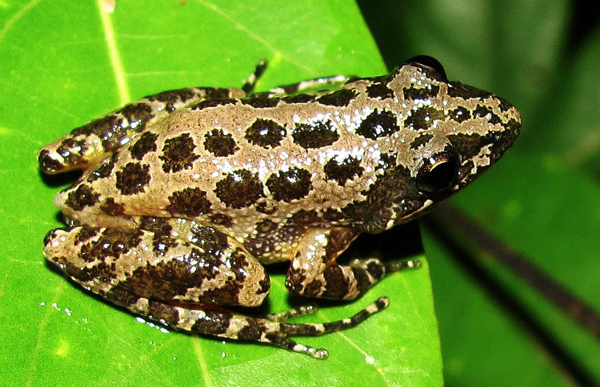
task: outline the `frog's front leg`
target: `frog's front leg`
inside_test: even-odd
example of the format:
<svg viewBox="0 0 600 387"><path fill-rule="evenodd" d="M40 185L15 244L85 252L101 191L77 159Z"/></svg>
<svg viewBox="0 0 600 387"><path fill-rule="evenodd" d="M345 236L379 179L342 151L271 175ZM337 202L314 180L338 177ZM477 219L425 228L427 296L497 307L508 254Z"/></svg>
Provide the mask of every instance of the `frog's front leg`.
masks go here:
<svg viewBox="0 0 600 387"><path fill-rule="evenodd" d="M335 260L359 234L356 230L350 228L337 227L329 229L311 229L302 238L299 243L287 274L286 286L291 293L308 297L347 300L355 299L383 277L386 272L386 266L378 259L373 258L353 261L350 265L340 265Z"/></svg>
<svg viewBox="0 0 600 387"><path fill-rule="evenodd" d="M129 104L120 109L73 130L53 143L42 148L39 155L39 163L44 172L52 174L75 169L82 170L95 163L136 138L148 126L177 110L211 99L243 98L246 94L240 89L233 89L202 87L167 91L145 97Z"/></svg>

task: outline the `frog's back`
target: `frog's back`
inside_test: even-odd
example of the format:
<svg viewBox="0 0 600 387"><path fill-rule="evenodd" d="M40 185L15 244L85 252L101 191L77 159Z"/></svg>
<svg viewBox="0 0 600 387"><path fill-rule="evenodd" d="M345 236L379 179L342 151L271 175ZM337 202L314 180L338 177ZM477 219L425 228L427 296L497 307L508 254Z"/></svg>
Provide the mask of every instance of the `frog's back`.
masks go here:
<svg viewBox="0 0 600 387"><path fill-rule="evenodd" d="M80 182L62 193L56 201L68 216L86 221L86 216L93 217L96 225L105 216L135 216L180 217L196 219L226 218L235 219L287 216L300 210L313 211L339 209L360 198L361 194L389 167L399 150L400 144L415 137L399 129L390 89L387 98L372 99L365 91L375 80L351 82L339 91L297 95L289 98L263 98L208 100L173 113L147 128L127 145L92 170L86 171Z"/></svg>
<svg viewBox="0 0 600 387"><path fill-rule="evenodd" d="M77 223L103 227L139 227L141 217L182 218L218 226L227 233L256 247L253 252L259 254L260 240L272 240L271 246L291 243L309 227L347 226L374 233L408 220L466 184L490 165L511 145L518 132L518 112L504 101L490 94L445 80L442 76L422 66L407 65L388 76L350 81L334 91L294 95L257 95L251 98L212 98L178 110L149 125L122 147L87 170L78 182L58 196L56 202L68 218ZM419 182L419 171L432 169L431 163L457 166L444 187L432 190Z"/></svg>

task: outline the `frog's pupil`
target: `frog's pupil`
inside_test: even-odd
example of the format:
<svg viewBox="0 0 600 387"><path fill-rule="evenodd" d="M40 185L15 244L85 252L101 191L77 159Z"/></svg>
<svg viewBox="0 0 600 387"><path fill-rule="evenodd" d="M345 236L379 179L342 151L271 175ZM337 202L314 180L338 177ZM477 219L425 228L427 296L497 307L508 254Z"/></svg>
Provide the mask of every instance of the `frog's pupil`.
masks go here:
<svg viewBox="0 0 600 387"><path fill-rule="evenodd" d="M420 189L426 192L435 192L442 191L450 187L454 183L457 173L457 164L454 157L449 157L446 153L429 160L431 163L424 166L419 173L418 178L418 184Z"/></svg>

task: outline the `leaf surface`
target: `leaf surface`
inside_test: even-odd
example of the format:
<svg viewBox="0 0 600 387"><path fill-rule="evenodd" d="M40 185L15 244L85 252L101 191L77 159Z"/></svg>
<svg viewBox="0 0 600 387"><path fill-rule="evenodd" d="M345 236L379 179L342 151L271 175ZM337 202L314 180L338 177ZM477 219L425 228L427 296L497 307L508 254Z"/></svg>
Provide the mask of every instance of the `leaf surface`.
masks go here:
<svg viewBox="0 0 600 387"><path fill-rule="evenodd" d="M385 66L355 4L350 1L264 2L234 1L117 1L115 13L106 13L104 2L44 2L36 0L11 2L0 8L0 88L1 180L1 230L4 242L0 262L0 330L5 333L0 351L3 380L7 385L138 385L145 382L158 385L252 385L258 383L287 386L316 384L335 385L410 385L441 385L441 359L427 266L411 272L393 274L356 303L323 306L316 316L305 317L301 321L329 321L350 316L383 294L390 296L392 306L354 329L317 338L297 338L301 342L331 351L329 360L321 361L267 346L219 340L167 331L133 316L85 292L44 263L41 248L44 235L50 229L63 226L51 198L74 180L72 176L47 177L38 172L37 149L68 131L140 97L165 90L195 86L240 87L261 57L269 60L269 67L258 85L258 90L311 78L337 74L372 76L386 73ZM283 270L276 268L267 312L283 311L296 303L285 295Z"/></svg>

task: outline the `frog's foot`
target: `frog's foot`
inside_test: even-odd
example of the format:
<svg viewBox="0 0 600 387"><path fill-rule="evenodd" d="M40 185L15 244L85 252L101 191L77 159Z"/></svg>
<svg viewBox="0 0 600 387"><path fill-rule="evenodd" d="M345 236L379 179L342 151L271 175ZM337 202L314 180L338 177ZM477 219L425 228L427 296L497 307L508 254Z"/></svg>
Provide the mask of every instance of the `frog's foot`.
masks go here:
<svg viewBox="0 0 600 387"><path fill-rule="evenodd" d="M316 336L331 332L347 329L356 326L372 315L386 308L389 304L388 298L382 297L377 300L350 318L324 323L285 323L264 318L255 318L225 310L217 306L205 305L199 305L195 308L169 304L145 299L138 299L125 306L135 313L147 316L155 321L176 329L212 336L236 340L240 340L264 343L296 352L302 353L318 359L326 359L330 353L325 349L319 349L301 344L288 337L293 335L308 336ZM118 294L113 294L113 302L123 305L127 303L126 299L121 299Z"/></svg>

